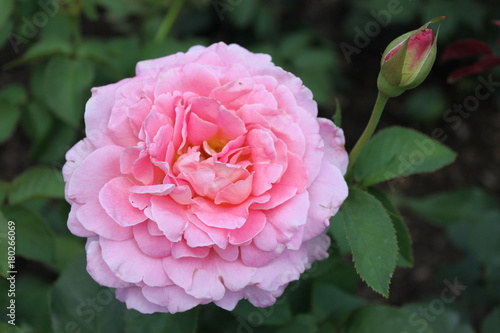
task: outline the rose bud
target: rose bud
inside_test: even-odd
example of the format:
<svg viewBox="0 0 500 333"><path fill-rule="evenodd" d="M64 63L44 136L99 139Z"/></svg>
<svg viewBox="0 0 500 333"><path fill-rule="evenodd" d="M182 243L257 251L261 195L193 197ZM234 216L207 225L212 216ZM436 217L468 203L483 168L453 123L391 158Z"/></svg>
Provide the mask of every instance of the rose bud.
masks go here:
<svg viewBox="0 0 500 333"><path fill-rule="evenodd" d="M389 97L395 97L400 95L406 90L414 88L422 83L429 73L436 57L436 43L437 39L432 30L427 28L430 23L434 23L446 17L439 17L428 22L418 29L409 32L400 36L389 44L383 54L381 62L381 69L379 74L377 83L379 91Z"/></svg>

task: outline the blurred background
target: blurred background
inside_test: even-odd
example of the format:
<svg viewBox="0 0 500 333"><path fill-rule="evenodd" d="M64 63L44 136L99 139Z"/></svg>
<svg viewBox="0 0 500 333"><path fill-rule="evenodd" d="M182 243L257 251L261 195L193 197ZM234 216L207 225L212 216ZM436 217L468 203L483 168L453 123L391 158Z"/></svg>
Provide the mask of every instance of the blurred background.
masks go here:
<svg viewBox="0 0 500 333"><path fill-rule="evenodd" d="M135 64L139 61L187 51L192 45L209 45L215 42L237 43L251 51L269 53L276 64L295 74L313 91L321 116L331 118L338 102L342 110L342 124L346 137L346 149L350 150L364 129L377 94L376 84L381 54L390 41L435 17L445 15L447 19L432 26L435 32L439 24L438 56L430 75L420 87L390 100L378 128L395 125L411 127L429 135L440 132L439 139L459 154L455 163L435 173L413 176L380 187L398 202L413 239L414 268L399 267L394 274L389 300L376 295L356 277L339 239L334 239L332 258L304 279L270 315L257 312L243 302L232 314L208 305L197 312L196 329L190 317L176 316L174 324L164 323L161 316L152 316L148 327L169 328L173 332L295 332L367 332L359 321L373 328L377 321L358 309L367 303L391 305L381 318L399 315L406 322L419 308L430 309L425 329L417 332L497 332L500 324L500 117L500 73L495 55L500 55L500 26L491 21L500 20L500 3L495 0L363 0L357 1L331 0L0 0L0 217L1 275L7 276L5 238L9 219L17 222L17 326L15 331L2 316L0 331L27 332L79 332L67 322L77 322L81 331L134 332L146 328L139 314L126 311L121 303L110 300L95 310L97 319L86 322L73 310L89 297L104 291L86 276L82 255L84 241L71 235L65 226L69 205L65 202L61 173L65 152L84 136L83 119L84 106L92 87L108 84L134 75ZM447 284L458 279L467 288L442 309L432 305ZM442 52L460 40L473 39L466 52L458 50L456 59L441 61ZM471 75L462 75L450 84L450 74L461 68L471 68ZM0 302L4 309L8 301L3 292L6 281L2 278ZM406 329L416 331L424 326L417 323ZM337 298L343 305L342 311L334 305ZM490 61L477 65L486 56Z"/></svg>

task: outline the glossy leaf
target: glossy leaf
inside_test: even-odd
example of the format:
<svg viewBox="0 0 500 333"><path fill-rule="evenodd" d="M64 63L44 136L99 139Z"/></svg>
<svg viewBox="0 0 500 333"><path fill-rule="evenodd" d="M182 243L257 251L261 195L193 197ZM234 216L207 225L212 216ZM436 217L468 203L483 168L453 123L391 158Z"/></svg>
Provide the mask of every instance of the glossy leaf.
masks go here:
<svg viewBox="0 0 500 333"><path fill-rule="evenodd" d="M359 182L361 186L368 186L396 178L418 173L429 172L437 170L449 164L455 160L456 154L448 148L440 143L423 134L411 129L396 126L379 131L365 146L353 168L353 172L355 179Z"/></svg>
<svg viewBox="0 0 500 333"><path fill-rule="evenodd" d="M323 320L327 319L337 325L346 320L350 312L366 304L365 300L349 294L332 285L317 284L313 286L312 297L312 312L319 320Z"/></svg>
<svg viewBox="0 0 500 333"><path fill-rule="evenodd" d="M475 221L480 214L484 214L485 212L494 210L498 207L496 199L481 189L477 188L470 188L440 193L432 195L419 199L411 199L405 203L416 213L424 217L433 223L440 226L444 226L463 221Z"/></svg>
<svg viewBox="0 0 500 333"><path fill-rule="evenodd" d="M199 308L195 308L186 312L171 314L160 313L152 314L143 314L134 310L125 311L125 333L146 332L158 332L181 333L195 333L197 328Z"/></svg>
<svg viewBox="0 0 500 333"><path fill-rule="evenodd" d="M292 319L292 314L290 304L282 297L278 303L278 304L265 308L256 308L247 301L240 301L233 311L235 315L240 317L248 322L251 326L270 325L284 325Z"/></svg>
<svg viewBox="0 0 500 333"><path fill-rule="evenodd" d="M398 249L395 230L392 224L391 219L382 205L376 198L366 192L360 190L352 189L347 200L344 203L339 213L343 222L347 237L351 248L356 269L361 278L374 290L388 298L389 290L389 283L396 265L396 261L398 253Z"/></svg>
<svg viewBox="0 0 500 333"><path fill-rule="evenodd" d="M28 170L23 173L14 180L8 195L9 202L14 205L30 199L38 197L51 198L64 198L64 180L63 182L61 171L57 169L44 166L39 166Z"/></svg>
<svg viewBox="0 0 500 333"><path fill-rule="evenodd" d="M491 311L485 319L482 325L481 333L495 333L497 332L499 327L500 327L500 307L496 307Z"/></svg>
<svg viewBox="0 0 500 333"><path fill-rule="evenodd" d="M396 231L398 247L399 248L398 263L397 265L401 267L412 267L413 265L412 243L410 234L408 229L401 215L398 210L395 206L385 194L379 190L375 188L371 188L369 192L377 198L382 204L386 210L390 217L394 227Z"/></svg>
<svg viewBox="0 0 500 333"><path fill-rule="evenodd" d="M52 232L48 227L46 223L42 218L25 207L17 206L3 207L4 216L7 220L15 222L16 240L16 254L23 257L34 260L50 264L54 261L55 251L54 240L54 236Z"/></svg>
<svg viewBox="0 0 500 333"><path fill-rule="evenodd" d="M374 306L369 306L356 311L350 318L342 332L349 333L371 333L376 332L382 328L384 333L438 333L431 329L429 325L426 321L422 320L422 323L418 322L412 322L410 317L411 313L400 309L383 305L378 305Z"/></svg>
<svg viewBox="0 0 500 333"><path fill-rule="evenodd" d="M81 60L77 60L61 57L53 57L50 61L45 69L43 78L45 101L47 105L53 114L66 123L76 128L83 122L83 115L85 102L90 96L90 87L94 74L94 66L89 62Z"/></svg>
<svg viewBox="0 0 500 333"><path fill-rule="evenodd" d="M123 317L125 309L125 305L116 299L114 293L111 289L99 286L90 276L86 270L86 264L85 255L80 255L71 262L66 268L55 283L52 291L51 300L51 316L52 330L55 332L78 331L85 332L108 333L124 333Z"/></svg>

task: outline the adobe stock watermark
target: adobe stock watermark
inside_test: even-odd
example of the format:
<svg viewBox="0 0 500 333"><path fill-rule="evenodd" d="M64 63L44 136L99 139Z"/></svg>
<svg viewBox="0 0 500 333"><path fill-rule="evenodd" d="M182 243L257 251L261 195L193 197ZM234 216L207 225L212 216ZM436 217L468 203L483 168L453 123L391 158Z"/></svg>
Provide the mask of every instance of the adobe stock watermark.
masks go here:
<svg viewBox="0 0 500 333"><path fill-rule="evenodd" d="M36 37L41 29L49 22L49 19L55 16L59 12L60 6L68 3L72 0L39 0L38 4L41 9L34 13L31 18L24 17L21 19L22 23L22 26L20 30L20 35L10 32L8 35L8 39L16 54L18 53L21 45L30 43L28 42Z"/></svg>
<svg viewBox="0 0 500 333"><path fill-rule="evenodd" d="M16 276L17 272L16 265L16 227L14 221L8 221L7 226L8 229L6 243L7 241L7 266L8 270L7 272L8 276L6 279L8 282L8 287L7 294L8 300L6 310L7 308L7 323L14 326L16 325Z"/></svg>
<svg viewBox="0 0 500 333"><path fill-rule="evenodd" d="M101 289L96 295L95 297L89 297L84 301L83 301L76 307L75 312L84 322L89 323L93 321L98 313L100 313L106 306L112 302L115 297L113 293L110 289ZM73 321L68 321L64 326L64 331L58 333L82 333L82 329L80 328L77 322Z"/></svg>
<svg viewBox="0 0 500 333"><path fill-rule="evenodd" d="M378 11L372 10L371 9L370 14L374 19L367 22L362 30L358 25L353 29L355 33L353 41L353 45L346 42L341 42L339 46L348 64L352 61L351 57L355 54L360 54L362 50L368 46L373 38L379 35L383 28L385 28L391 21L393 16L401 13L404 9L401 0L388 0L386 8ZM406 0L407 2L411 2L413 0Z"/></svg>
<svg viewBox="0 0 500 333"><path fill-rule="evenodd" d="M441 292L439 297L434 299L426 306L421 306L418 310L411 313L408 319L408 323L412 326L417 328L417 332L424 332L428 328L429 324L436 320L446 310L446 306L454 302L467 288L467 286L460 284L455 277L453 283L447 280L444 280L445 288ZM408 333L406 330L399 333Z"/></svg>
<svg viewBox="0 0 500 333"><path fill-rule="evenodd" d="M231 12L245 0L212 0L212 4L221 22L224 21L225 17L225 13L230 12Z"/></svg>
<svg viewBox="0 0 500 333"><path fill-rule="evenodd" d="M442 127L437 127L432 130L431 135L432 139L415 140L415 149L406 156L401 155L397 157L399 164L397 169L397 173L387 171L385 175L385 179L391 179L387 183L391 191L395 190L397 184L406 181L402 177L412 172L417 167L423 163L425 159L431 156L436 149L438 141L443 143L449 138L445 131ZM474 93L465 97L461 103L454 103L452 107L445 110L443 114L442 119L445 123L449 124L452 130L457 131L462 125L464 120L470 117L473 113L479 109L481 102L491 97L500 85L500 81L494 81L491 73L486 78L482 75L477 77L478 85L474 88Z"/></svg>

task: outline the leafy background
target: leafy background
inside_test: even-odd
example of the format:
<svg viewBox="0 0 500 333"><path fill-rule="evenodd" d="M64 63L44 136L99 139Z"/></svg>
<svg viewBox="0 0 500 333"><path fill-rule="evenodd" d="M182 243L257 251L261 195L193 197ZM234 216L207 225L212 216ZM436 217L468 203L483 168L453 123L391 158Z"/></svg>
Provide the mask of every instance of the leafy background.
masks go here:
<svg viewBox="0 0 500 333"><path fill-rule="evenodd" d="M421 87L389 102L376 139L382 142L401 126L412 127L430 136L437 128L443 132L442 142L459 154L455 163L437 172L413 175L370 186L383 180L376 174L368 174L361 156L355 174L360 183L370 187L368 192L353 188L343 211L333 219L330 230L333 241L330 258L315 265L287 290L274 307L258 309L243 301L230 313L209 304L178 315L142 315L114 299L112 290L97 285L85 272L84 240L71 235L65 226L69 207L65 201L61 173L65 152L84 135L82 116L91 87L107 84L133 75L136 62L219 41L239 43L253 51L270 53L275 63L299 76L313 91L323 117L332 117L337 99L343 111L342 123L349 151L363 130L376 96L376 80L381 52L392 39L436 16L447 15L440 28L438 50L464 37L484 40L499 54L500 29L490 23L500 11L500 4L494 0L472 1L400 0L401 11L390 16L390 23L368 37L368 43L346 58L340 46L343 42L354 46L360 32L376 22L373 14L388 9L394 1L296 0L172 0L60 0L56 7L52 1L2 0L0 11L0 272L5 277L7 220L15 220L17 233L16 328L7 324L8 317L1 315L0 332L342 332L349 333L376 332L495 333L500 325L500 169L500 100L497 88L472 113L452 123L444 117L448 109L474 95L479 83L476 75L449 86L445 80L450 71L468 63L466 59L442 64L438 60L431 74ZM351 227L378 231L374 215L389 219L398 233L399 257L385 257L386 249L378 243L372 246L382 257L367 254L351 240L357 233L341 226L348 218L362 224L348 223ZM362 282L352 262L353 257L379 259L382 269L392 260L397 267L393 275L388 299L379 295ZM450 303L443 296L454 282L465 286ZM7 280L1 279L0 308L7 307ZM498 70L481 74L485 78L499 79ZM176 20L169 29L170 17L179 9ZM358 272L362 261L356 260ZM406 236L409 229L413 242ZM370 273L359 273L366 278Z"/></svg>

